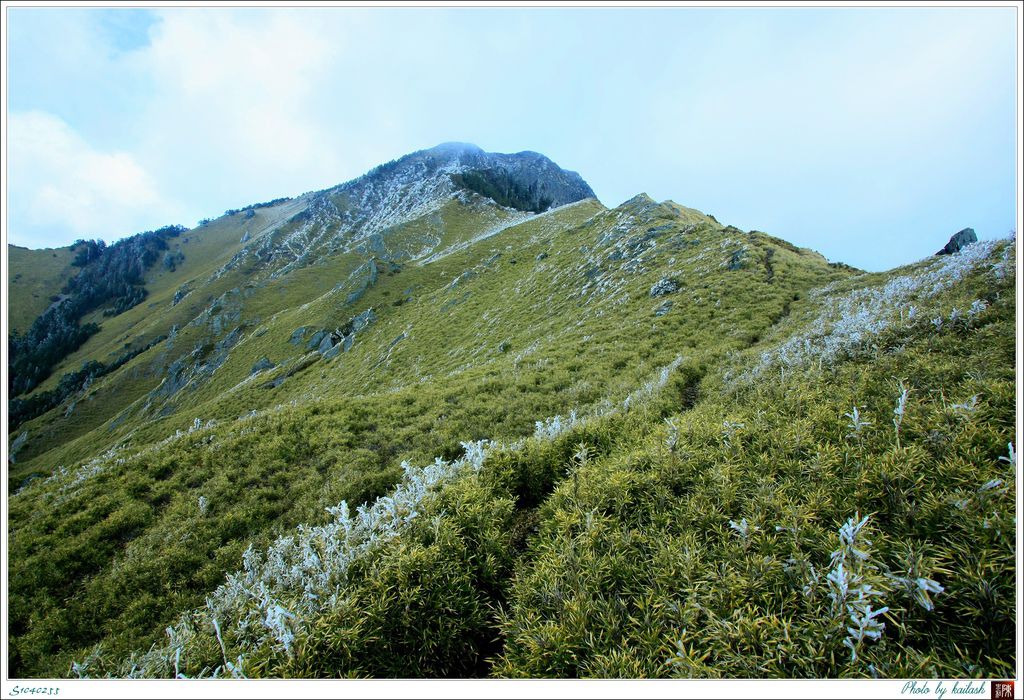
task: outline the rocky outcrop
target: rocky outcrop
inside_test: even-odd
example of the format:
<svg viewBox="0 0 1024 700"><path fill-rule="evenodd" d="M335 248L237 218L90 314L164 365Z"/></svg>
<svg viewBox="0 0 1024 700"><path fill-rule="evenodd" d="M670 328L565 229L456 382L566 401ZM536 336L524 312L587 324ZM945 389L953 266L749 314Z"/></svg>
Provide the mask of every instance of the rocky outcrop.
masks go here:
<svg viewBox="0 0 1024 700"><path fill-rule="evenodd" d="M971 228L966 228L959 231L952 236L943 248L936 253L936 255L946 255L958 252L964 247L978 240L975 231Z"/></svg>
<svg viewBox="0 0 1024 700"><path fill-rule="evenodd" d="M250 375L256 374L260 372L272 369L276 366L267 356L263 356L254 364L250 371Z"/></svg>
<svg viewBox="0 0 1024 700"><path fill-rule="evenodd" d="M372 258L355 270L350 276L350 280L354 278L358 280L355 289L347 295L345 304L352 305L359 301L369 288L375 285L378 279L378 272L376 260Z"/></svg>
<svg viewBox="0 0 1024 700"><path fill-rule="evenodd" d="M340 339L337 334L333 333L329 334L325 334L317 349L322 354L324 354L338 343Z"/></svg>
<svg viewBox="0 0 1024 700"><path fill-rule="evenodd" d="M23 431L20 435L11 442L9 447L8 460L11 464L14 464L16 460L16 454L24 445L27 441L28 437L28 431Z"/></svg>
<svg viewBox="0 0 1024 700"><path fill-rule="evenodd" d="M731 271L736 271L742 269L744 266L744 262L747 256L747 251L742 248L733 252L730 257L729 261L727 264L727 269Z"/></svg>
<svg viewBox="0 0 1024 700"><path fill-rule="evenodd" d="M360 332L376 321L377 315L371 307L353 318L351 322L352 326L352 332L356 333Z"/></svg>
<svg viewBox="0 0 1024 700"><path fill-rule="evenodd" d="M182 286L176 291L172 300L172 306L176 305L186 296L191 292L187 284Z"/></svg>
<svg viewBox="0 0 1024 700"><path fill-rule="evenodd" d="M471 144L447 143L411 154L377 167L360 177L328 189L305 194L281 206L278 219L261 229L253 228L241 250L216 274L221 274L248 261L264 276L278 278L321 258L325 252L357 249L384 262L405 260L422 249L406 250L402 241L393 241L390 233L396 226L432 214L454 199L470 206L485 203L484 197L504 207L535 214L595 196L589 185L575 172L564 170L545 156L527 151L511 154L489 153ZM365 288L353 290L357 302Z"/></svg>
<svg viewBox="0 0 1024 700"><path fill-rule="evenodd" d="M336 357L342 352L348 352L353 347L356 335L364 331L377 320L377 316L374 310L370 308L353 317L343 327L330 331L323 328L314 334L307 346L311 350L315 349L324 359L330 359Z"/></svg>

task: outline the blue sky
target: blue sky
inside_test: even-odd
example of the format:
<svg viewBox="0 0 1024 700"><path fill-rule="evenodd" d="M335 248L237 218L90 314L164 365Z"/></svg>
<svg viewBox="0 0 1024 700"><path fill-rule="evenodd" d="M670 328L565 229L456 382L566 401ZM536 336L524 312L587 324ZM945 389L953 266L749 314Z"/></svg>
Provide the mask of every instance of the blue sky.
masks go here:
<svg viewBox="0 0 1024 700"><path fill-rule="evenodd" d="M7 8L8 74L8 241L32 247L64 245L80 237L113 239L169 223L191 224L234 207L338 184L399 155L447 141L469 141L491 151L536 150L584 176L605 204L612 207L641 191L700 209L741 228L763 230L864 269L881 270L928 256L958 229L972 225L982 238L1002 237L1016 226L1016 135L1015 8L969 8L365 9L105 9Z"/></svg>

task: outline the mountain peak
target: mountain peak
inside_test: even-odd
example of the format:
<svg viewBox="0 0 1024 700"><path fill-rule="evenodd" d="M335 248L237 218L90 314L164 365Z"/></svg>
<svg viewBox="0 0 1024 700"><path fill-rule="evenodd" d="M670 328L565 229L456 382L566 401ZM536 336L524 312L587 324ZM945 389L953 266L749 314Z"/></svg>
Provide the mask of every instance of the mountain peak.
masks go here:
<svg viewBox="0 0 1024 700"><path fill-rule="evenodd" d="M562 168L542 154L528 151L514 154L490 153L471 143L447 142L403 156L374 168L360 177L324 190L304 194L280 211L283 218L244 238L247 245L228 261L218 275L243 264L246 260L268 274L281 275L308 264L333 251L352 248L385 231L441 210L454 201L484 209L496 207L534 214L596 196L579 174Z"/></svg>
<svg viewBox="0 0 1024 700"><path fill-rule="evenodd" d="M400 201L406 199L408 192L414 192L416 200L414 208L418 213L424 206L432 206L466 191L491 199L501 206L537 213L584 199L596 198L594 192L578 173L565 170L541 153L526 151L511 154L487 152L474 144L459 142L447 142L404 156L374 169L361 177L332 189L331 192L372 190L375 196L383 197L393 204L404 206ZM366 201L360 193L359 201Z"/></svg>
<svg viewBox="0 0 1024 700"><path fill-rule="evenodd" d="M467 153L480 154L484 153L483 149L474 144L466 142L459 142L454 141L450 142L444 142L424 151L436 154L460 154Z"/></svg>

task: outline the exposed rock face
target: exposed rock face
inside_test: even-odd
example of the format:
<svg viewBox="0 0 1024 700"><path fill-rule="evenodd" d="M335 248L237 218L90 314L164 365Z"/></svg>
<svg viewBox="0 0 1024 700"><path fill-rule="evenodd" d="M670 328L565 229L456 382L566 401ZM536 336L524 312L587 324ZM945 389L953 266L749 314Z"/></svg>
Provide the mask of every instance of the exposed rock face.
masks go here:
<svg viewBox="0 0 1024 700"><path fill-rule="evenodd" d="M942 255L952 254L958 252L964 247L977 241L977 237L973 228L965 228L953 235L942 249L935 254Z"/></svg>
<svg viewBox="0 0 1024 700"><path fill-rule="evenodd" d="M595 196L588 184L575 172L563 170L542 154L528 151L512 154L487 153L470 144L444 144L424 152L446 158L456 154L463 165L462 169L452 175L453 182L458 186L494 199L497 203L524 211L538 212Z"/></svg>
<svg viewBox="0 0 1024 700"><path fill-rule="evenodd" d="M309 349L316 349L324 359L331 359L338 356L342 352L347 352L352 348L357 334L362 332L376 321L377 315L371 307L353 317L344 327L333 331L322 329L316 332L307 347Z"/></svg>

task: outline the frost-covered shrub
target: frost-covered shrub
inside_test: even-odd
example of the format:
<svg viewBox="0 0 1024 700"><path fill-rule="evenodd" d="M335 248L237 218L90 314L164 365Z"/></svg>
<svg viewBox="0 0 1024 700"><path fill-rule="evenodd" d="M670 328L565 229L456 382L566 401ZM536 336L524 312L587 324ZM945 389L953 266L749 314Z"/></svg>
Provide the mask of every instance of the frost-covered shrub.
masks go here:
<svg viewBox="0 0 1024 700"><path fill-rule="evenodd" d="M836 295L829 286L811 295L820 300L821 310L802 332L796 333L777 346L762 353L759 363L745 377L751 378L772 367L790 368L832 364L841 356L855 352L868 344L869 340L897 323L914 323L920 312L918 305L934 298L976 270L986 267L998 278L1005 277L1013 262L1010 256L1012 239L980 241L965 247L956 254L935 257L910 274L894 277L880 287L863 288ZM979 299L971 307L968 316L975 317L987 308L985 302ZM944 323L943 316L930 320L936 330L941 330ZM962 313L954 309L951 321L962 320ZM995 261L996 252L1001 248L1001 257Z"/></svg>
<svg viewBox="0 0 1024 700"><path fill-rule="evenodd" d="M404 478L391 495L377 499L372 505L361 505L353 516L345 502L328 509L334 520L319 526L300 525L294 535L281 537L262 554L250 546L243 555L243 569L227 576L227 580L208 597L205 608L184 616L168 631L168 644L127 660L122 675L167 676L177 675L182 656L188 652L183 641L194 638L199 632L195 620L205 620L223 646L222 629L228 630L242 654L228 665L228 654L224 653L225 665L216 671L234 673L243 666L245 655L269 647L271 651L291 655L296 638L316 615L337 605L344 594L349 566L375 548L399 535L408 524L418 517L428 496L440 485L481 470L489 448L487 441L463 443L465 456L450 463L439 458L422 469L403 462Z"/></svg>
<svg viewBox="0 0 1024 700"><path fill-rule="evenodd" d="M534 438L538 439L551 440L570 430L580 422L575 409L565 419L561 415L557 415L535 422Z"/></svg>
<svg viewBox="0 0 1024 700"><path fill-rule="evenodd" d="M851 411L843 415L849 419L847 427L851 432L845 437L859 442L862 438L864 429L872 425L872 423L863 418L857 406L853 406Z"/></svg>
<svg viewBox="0 0 1024 700"><path fill-rule="evenodd" d="M901 379L899 382L900 393L897 399L896 405L893 411L894 416L892 420L895 430L897 448L900 444L900 432L905 414L907 401L909 396L909 390Z"/></svg>
<svg viewBox="0 0 1024 700"><path fill-rule="evenodd" d="M668 431L665 441L665 445L670 453L674 453L677 447L679 439L679 427L678 420L674 418L666 418L664 422L665 422Z"/></svg>
<svg viewBox="0 0 1024 700"><path fill-rule="evenodd" d="M872 598L878 598L880 603L884 592L875 588L871 582L877 569L870 561L869 548L871 543L862 533L869 520L868 515L858 521L859 514L846 522L839 530L840 547L832 553L831 569L826 577L834 614L838 616L848 615L847 635L842 644L851 650L851 661L856 661L858 652L865 640L878 641L886 626L878 618L889 610L887 606L872 609Z"/></svg>

